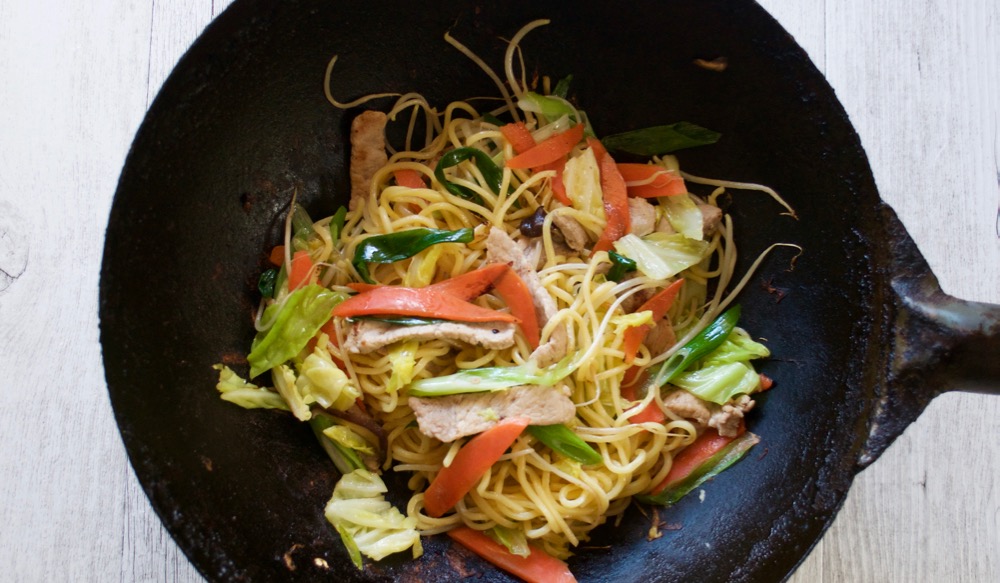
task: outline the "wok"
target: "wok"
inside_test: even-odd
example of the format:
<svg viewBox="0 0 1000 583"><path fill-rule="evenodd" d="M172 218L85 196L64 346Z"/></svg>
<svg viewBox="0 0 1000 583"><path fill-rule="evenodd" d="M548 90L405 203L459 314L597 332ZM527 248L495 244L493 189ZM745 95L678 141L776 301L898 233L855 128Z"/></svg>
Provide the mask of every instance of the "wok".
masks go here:
<svg viewBox="0 0 1000 583"><path fill-rule="evenodd" d="M874 460L938 393L952 389L996 391L1000 377L1000 308L946 297L892 210L881 202L857 136L829 86L789 35L752 1L598 2L495 1L420 3L239 0L209 26L170 76L138 132L118 186L107 232L100 288L101 339L111 400L133 466L156 512L192 562L209 580L348 580L506 580L510 579L441 536L427 541L421 561L392 558L357 572L321 512L337 477L306 425L274 411L246 411L218 399L213 362L238 363L251 341L256 277L264 266L266 251L280 239L281 221L292 188L315 217L332 213L348 193L346 130L359 109L340 111L322 96L323 71L332 54L340 54L333 90L343 100L381 91L420 91L434 104L497 92L485 75L440 39L448 30L491 63L498 63L507 39L528 20L548 16L554 22L523 41L528 69L558 78L574 74L571 96L585 108L600 135L685 119L723 133L717 145L682 152L681 163L692 173L769 184L794 206L800 219L779 216L780 209L762 194L738 193L730 206L741 251L740 271L773 240L795 243L805 250L790 270L790 253L772 254L741 297L745 327L768 342L774 355L761 370L778 381L748 420L763 441L744 461L707 484L704 504L692 495L660 515L678 528L648 542L649 519L632 506L620 526L603 526L569 563L581 581L764 580L783 580L818 540L842 503L854 476ZM723 74L694 67L691 60L722 56L731 64ZM390 472L387 477L403 501L402 482Z"/></svg>

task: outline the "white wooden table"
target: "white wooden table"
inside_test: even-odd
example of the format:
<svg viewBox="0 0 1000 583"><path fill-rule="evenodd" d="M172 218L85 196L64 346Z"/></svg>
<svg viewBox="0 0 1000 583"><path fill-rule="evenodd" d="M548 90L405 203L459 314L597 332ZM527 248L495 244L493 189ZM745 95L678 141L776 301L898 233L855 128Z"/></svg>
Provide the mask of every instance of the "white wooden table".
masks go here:
<svg viewBox="0 0 1000 583"><path fill-rule="evenodd" d="M155 517L128 463L109 405L98 344L97 293L104 229L120 169L133 136L156 91L184 50L230 0L0 0L0 435L0 579L7 581L199 581L199 577ZM836 90L865 144L881 194L898 212L948 293L966 299L1000 303L999 163L1000 3L994 0L764 0L764 4L804 46ZM936 400L874 466L860 474L836 522L793 577L794 582L881 582L1000 581L1000 398L951 393Z"/></svg>

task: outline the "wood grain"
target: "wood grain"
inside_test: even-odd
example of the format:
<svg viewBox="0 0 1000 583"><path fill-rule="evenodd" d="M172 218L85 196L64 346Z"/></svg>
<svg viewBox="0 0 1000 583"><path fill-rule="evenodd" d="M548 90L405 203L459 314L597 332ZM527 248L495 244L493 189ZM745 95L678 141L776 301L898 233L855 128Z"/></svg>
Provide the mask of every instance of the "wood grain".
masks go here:
<svg viewBox="0 0 1000 583"><path fill-rule="evenodd" d="M0 0L0 171L0 441L0 560L6 581L200 581L200 577L159 524L127 461L107 397L98 343L97 292L104 228L118 175L136 128L170 70L203 27L229 3L225 0L97 0L85 4L64 0ZM762 4L799 40L836 89L866 148L882 196L896 209L948 293L966 299L1000 303L998 112L1000 108L1000 4L992 0L868 0L762 0ZM951 393L936 400L875 465L859 475L835 523L791 579L796 582L1000 581L1000 492L995 485L1000 465L1000 398Z"/></svg>

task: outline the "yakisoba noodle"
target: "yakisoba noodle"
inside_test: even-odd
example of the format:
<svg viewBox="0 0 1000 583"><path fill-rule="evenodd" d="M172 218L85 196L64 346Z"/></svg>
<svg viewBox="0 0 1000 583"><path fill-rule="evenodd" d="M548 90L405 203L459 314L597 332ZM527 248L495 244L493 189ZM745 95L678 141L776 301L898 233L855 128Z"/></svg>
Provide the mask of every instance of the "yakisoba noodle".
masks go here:
<svg viewBox="0 0 1000 583"><path fill-rule="evenodd" d="M518 106L530 90L518 43L531 30L548 22L535 20L512 37L505 59L506 86L487 64L447 34L446 40L473 60L497 83L502 99L452 102L439 112L418 94L397 95L388 118L406 127L406 141L372 177L367 194L354 200L334 238L331 217L313 224L317 237L308 248L314 269L307 277L327 289L352 295L362 278L355 258L367 238L424 228L452 231L472 229L472 241L432 245L409 258L368 265L371 281L379 285L423 288L486 266L490 229L501 229L511 240L540 247L539 282L556 304L556 314L541 325L540 344L564 332L570 373L556 383L576 406L575 420L565 423L600 455L601 462L583 465L523 432L450 511L437 519L425 513L424 492L445 465L449 467L469 437L445 442L423 433L407 400L411 383L477 368L530 366L533 346L518 332L512 347L496 349L440 338L400 341L369 353L347 351L349 319L333 318L318 342L341 368L346 383L356 383L368 412L381 424L387 446L380 470L411 473L408 484L413 493L405 512L422 535L446 532L461 524L483 532L497 527L522 533L529 543L558 558L567 558L595 527L622 514L636 495L645 494L669 476L675 455L707 429L664 404L660 389L629 398L621 394L630 367L653 371L680 352L726 309L751 275L736 279L732 220L727 214L706 241L701 260L666 280L645 275L642 268L616 282L607 277L612 261L607 251L592 251L593 243L606 228L606 217L556 202L556 170L511 169L503 163L517 154L501 130L501 117L524 123L538 143L587 117L562 99L571 113L554 120ZM655 355L643 344L630 364L626 362L625 334L635 324L635 305L680 277L685 280L667 314L678 338L673 347ZM461 197L444 186L434 171L443 154L458 148L474 148L486 153L503 170L499 188L494 189L478 165L467 162L448 168L447 179L467 192ZM700 178L681 173L689 182L717 187L705 199L712 206L725 188L763 190L792 212L776 193L762 186ZM571 250L555 223L561 215L573 218L592 239L586 250ZM378 94L343 104L335 98L335 57L326 71L326 97L338 108L354 107L391 94ZM291 211L286 228L283 275L294 276ZM537 237L524 234L521 227L541 207L547 211ZM480 307L503 311L509 308L495 294L485 293L472 301ZM285 400L295 379L288 369L275 374L277 390ZM663 422L632 419L649 405L663 410ZM399 171L418 173L425 187L397 185ZM651 161L668 172L680 173L675 157L661 156ZM266 314L257 323L263 335L277 318ZM284 287L270 306L289 300ZM571 158L589 146L581 140ZM542 80L541 92L551 89L548 78ZM354 425L370 441L378 438Z"/></svg>

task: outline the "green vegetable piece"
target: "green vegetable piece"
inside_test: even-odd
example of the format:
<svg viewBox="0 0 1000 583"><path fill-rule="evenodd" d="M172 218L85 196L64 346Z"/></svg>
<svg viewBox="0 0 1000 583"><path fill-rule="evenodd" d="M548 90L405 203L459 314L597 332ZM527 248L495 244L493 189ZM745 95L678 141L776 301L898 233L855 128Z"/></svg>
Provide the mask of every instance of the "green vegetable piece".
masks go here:
<svg viewBox="0 0 1000 583"><path fill-rule="evenodd" d="M291 293L280 310L273 325L265 332L258 334L247 360L251 366L250 377L255 377L266 371L287 361L300 352L317 332L331 317L331 310L346 298L345 294L332 291L317 285L308 285Z"/></svg>
<svg viewBox="0 0 1000 583"><path fill-rule="evenodd" d="M329 416L322 414L318 414L311 417L309 423L313 431L324 450L342 474L346 474L358 469L365 469L364 463L357 452L340 444L325 435L324 431L336 425L335 421Z"/></svg>
<svg viewBox="0 0 1000 583"><path fill-rule="evenodd" d="M511 554L527 558L530 554L531 550L528 544L526 535L522 529L514 529L505 527L501 525L497 525L486 531L487 536L504 546Z"/></svg>
<svg viewBox="0 0 1000 583"><path fill-rule="evenodd" d="M424 228L417 228L388 234L368 237L358 245L352 262L364 281L368 283L374 283L369 274L368 263L391 263L409 258L435 244L453 242L468 243L473 240L474 234L472 228L465 228L452 231Z"/></svg>
<svg viewBox="0 0 1000 583"><path fill-rule="evenodd" d="M433 397L457 394L504 390L513 386L528 385L552 386L564 378L574 370L575 365L569 356L559 362L544 369L539 369L530 363L518 366L500 367L490 367L464 370L450 375L429 378L415 381L409 385L408 392L410 396L423 397Z"/></svg>
<svg viewBox="0 0 1000 583"><path fill-rule="evenodd" d="M573 75L567 75L567 76L559 80L551 94L565 99L567 98L570 85L573 79Z"/></svg>
<svg viewBox="0 0 1000 583"><path fill-rule="evenodd" d="M614 251L608 251L609 257L613 265L606 276L610 281L620 282L628 272L634 271L638 268L635 261Z"/></svg>
<svg viewBox="0 0 1000 583"><path fill-rule="evenodd" d="M684 371L697 360L718 348L728 337L734 328L741 314L740 306L738 305L727 310L691 340L664 362L654 379L655 386L659 387L669 382Z"/></svg>
<svg viewBox="0 0 1000 583"><path fill-rule="evenodd" d="M638 500L645 503L665 506L674 504L687 494L707 481L733 465L745 456L748 451L760 441L754 433L746 432L704 462L690 474L671 485L656 495L645 495L637 496Z"/></svg>
<svg viewBox="0 0 1000 583"><path fill-rule="evenodd" d="M495 193L499 193L503 177L503 172L493 161L488 154L476 148L464 147L452 150L444 154L439 161L434 171L436 179L451 193L464 199L476 202L481 202L479 196L469 188L452 183L446 178L444 170L471 159L475 164L486 181L488 187Z"/></svg>
<svg viewBox="0 0 1000 583"><path fill-rule="evenodd" d="M348 319L350 322L367 320L385 323L398 326L414 326L439 324L448 322L448 320L410 316L356 316Z"/></svg>
<svg viewBox="0 0 1000 583"><path fill-rule="evenodd" d="M555 424L553 425L539 426L531 425L527 429L530 434L553 450L563 455L586 465L598 464L603 462L603 457L573 431L563 424Z"/></svg>
<svg viewBox="0 0 1000 583"><path fill-rule="evenodd" d="M342 206L332 215L329 225L330 233L332 239L335 243L339 239L344 227L346 220L347 208Z"/></svg>
<svg viewBox="0 0 1000 583"><path fill-rule="evenodd" d="M276 286L279 270L275 268L270 268L261 273L258 282L258 288L263 298L273 298Z"/></svg>
<svg viewBox="0 0 1000 583"><path fill-rule="evenodd" d="M664 154L687 148L715 144L722 134L685 121L669 125L656 126L607 136L600 141L609 150L621 151L644 156L652 156Z"/></svg>
<svg viewBox="0 0 1000 583"><path fill-rule="evenodd" d="M495 125L499 127L506 124L504 122L493 114L486 112L482 117L482 121L488 123Z"/></svg>
<svg viewBox="0 0 1000 583"><path fill-rule="evenodd" d="M703 400L712 402L722 406L738 395L754 393L760 386L760 378L752 366L744 362L705 365L698 369L686 371L675 376L672 382L674 385L684 389Z"/></svg>

